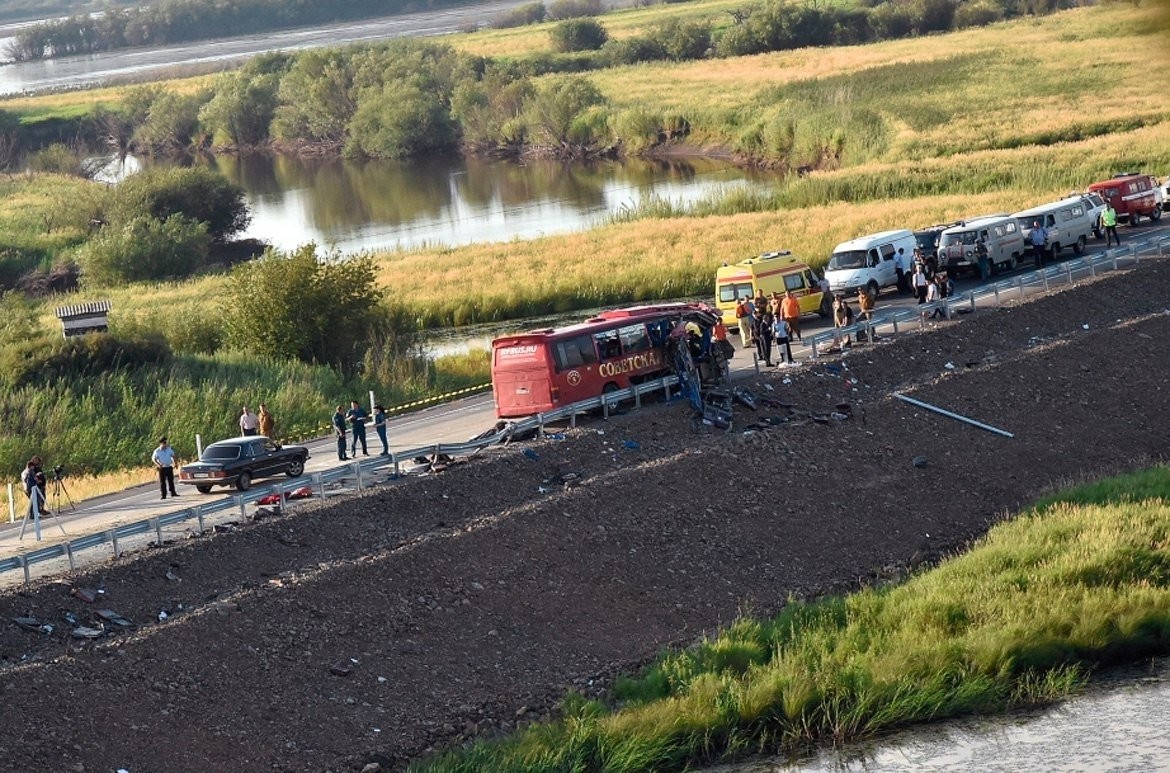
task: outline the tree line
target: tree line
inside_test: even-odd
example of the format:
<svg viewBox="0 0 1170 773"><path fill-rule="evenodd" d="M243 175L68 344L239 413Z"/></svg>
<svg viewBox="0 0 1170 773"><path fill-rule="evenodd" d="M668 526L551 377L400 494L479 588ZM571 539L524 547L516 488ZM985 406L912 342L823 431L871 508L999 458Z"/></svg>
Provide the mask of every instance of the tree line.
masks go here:
<svg viewBox="0 0 1170 773"><path fill-rule="evenodd" d="M311 26L383 16L461 4L459 0L348 0L344 2L320 2L316 0L162 0L158 2L120 8L110 7L96 15L75 15L30 26L17 32L5 53L13 60L20 61L102 52L126 47L160 45L264 32L302 26Z"/></svg>

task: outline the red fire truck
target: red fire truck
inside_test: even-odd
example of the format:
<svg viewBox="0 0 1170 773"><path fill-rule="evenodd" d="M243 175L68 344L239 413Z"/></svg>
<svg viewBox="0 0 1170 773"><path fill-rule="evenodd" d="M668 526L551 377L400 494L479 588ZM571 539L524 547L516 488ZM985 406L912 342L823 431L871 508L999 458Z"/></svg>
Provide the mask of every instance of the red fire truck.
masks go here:
<svg viewBox="0 0 1170 773"><path fill-rule="evenodd" d="M632 307L606 311L581 323L562 328L540 330L497 338L492 343L492 384L498 418L513 418L533 415L666 375L672 369L664 351L670 333L688 311L700 310L714 312L707 304L670 303Z"/></svg>
<svg viewBox="0 0 1170 773"><path fill-rule="evenodd" d="M1107 200L1117 212L1119 221L1126 221L1135 226L1141 217L1147 217L1154 222L1161 218L1162 211L1157 178L1143 173L1126 173L1117 175L1111 179L1094 183L1088 187L1088 191L1097 193Z"/></svg>

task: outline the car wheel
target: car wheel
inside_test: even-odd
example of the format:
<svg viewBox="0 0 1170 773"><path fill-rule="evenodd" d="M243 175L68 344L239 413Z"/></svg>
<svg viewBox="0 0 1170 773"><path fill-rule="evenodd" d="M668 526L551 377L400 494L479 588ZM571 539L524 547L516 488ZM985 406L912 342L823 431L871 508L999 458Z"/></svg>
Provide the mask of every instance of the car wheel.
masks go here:
<svg viewBox="0 0 1170 773"><path fill-rule="evenodd" d="M1085 251L1087 241L1085 236L1080 236L1076 242L1073 247L1074 254L1078 255L1082 255Z"/></svg>
<svg viewBox="0 0 1170 773"><path fill-rule="evenodd" d="M237 490L241 491L245 491L249 489L251 484L251 474L244 472L238 476L235 486L236 485Z"/></svg>
<svg viewBox="0 0 1170 773"><path fill-rule="evenodd" d="M212 490L212 486L200 484L195 487L198 492L204 494L210 494Z"/></svg>
<svg viewBox="0 0 1170 773"><path fill-rule="evenodd" d="M286 470L286 475L291 478L295 478L301 476L304 471L304 460L297 458L290 461Z"/></svg>

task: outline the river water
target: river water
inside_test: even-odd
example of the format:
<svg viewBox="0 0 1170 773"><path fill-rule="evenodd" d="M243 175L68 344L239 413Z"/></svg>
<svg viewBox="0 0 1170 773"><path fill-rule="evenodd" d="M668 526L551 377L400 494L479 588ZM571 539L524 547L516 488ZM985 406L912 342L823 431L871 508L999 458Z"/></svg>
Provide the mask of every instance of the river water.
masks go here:
<svg viewBox="0 0 1170 773"><path fill-rule="evenodd" d="M751 172L722 161L708 159L636 160L570 164L554 161L526 162L451 158L412 162L370 161L249 155L200 159L243 188L253 220L243 237L259 239L285 250L310 242L347 252L513 240L586 229L615 213L653 199L685 204L739 186L766 186L780 179L773 175ZM111 161L98 178L113 182L139 169L144 161L132 156L122 161Z"/></svg>
<svg viewBox="0 0 1170 773"><path fill-rule="evenodd" d="M707 769L709 773L772 773L798 771L805 773L869 773L967 771L972 773L1030 771L1073 771L1091 773L1110 771L1170 771L1170 661L1158 660L1137 666L1112 670L1095 678L1084 694L1045 710L996 717L958 720L913 727L874 741L821 752L811 758L799 760L757 760Z"/></svg>

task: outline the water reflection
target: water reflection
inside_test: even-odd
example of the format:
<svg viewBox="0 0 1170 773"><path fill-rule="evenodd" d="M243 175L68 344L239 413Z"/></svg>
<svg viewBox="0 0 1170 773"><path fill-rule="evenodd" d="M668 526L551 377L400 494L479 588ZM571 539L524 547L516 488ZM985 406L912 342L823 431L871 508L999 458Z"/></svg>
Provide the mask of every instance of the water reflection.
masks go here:
<svg viewBox="0 0 1170 773"><path fill-rule="evenodd" d="M756 761L710 768L707 773L777 773L781 771L829 772L854 771L1105 771L1170 771L1170 738L1165 731L1170 725L1170 661L1158 660L1144 666L1118 670L1096 677L1087 692L1047 710L996 717L953 721L912 728L874 742L821 753L813 759L794 764L778 761Z"/></svg>
<svg viewBox="0 0 1170 773"><path fill-rule="evenodd" d="M736 185L765 186L775 178L765 174L755 174L720 161L704 159L579 163L569 164L551 160L526 162L456 158L409 162L375 161L252 155L198 159L189 163L206 163L245 189L254 220L244 236L264 240L285 250L310 241L345 251L444 245L454 246L483 241L503 241L578 230L594 225L604 216L655 198L684 204ZM112 180L139 169L143 161L130 156L123 165L109 168L104 177Z"/></svg>

